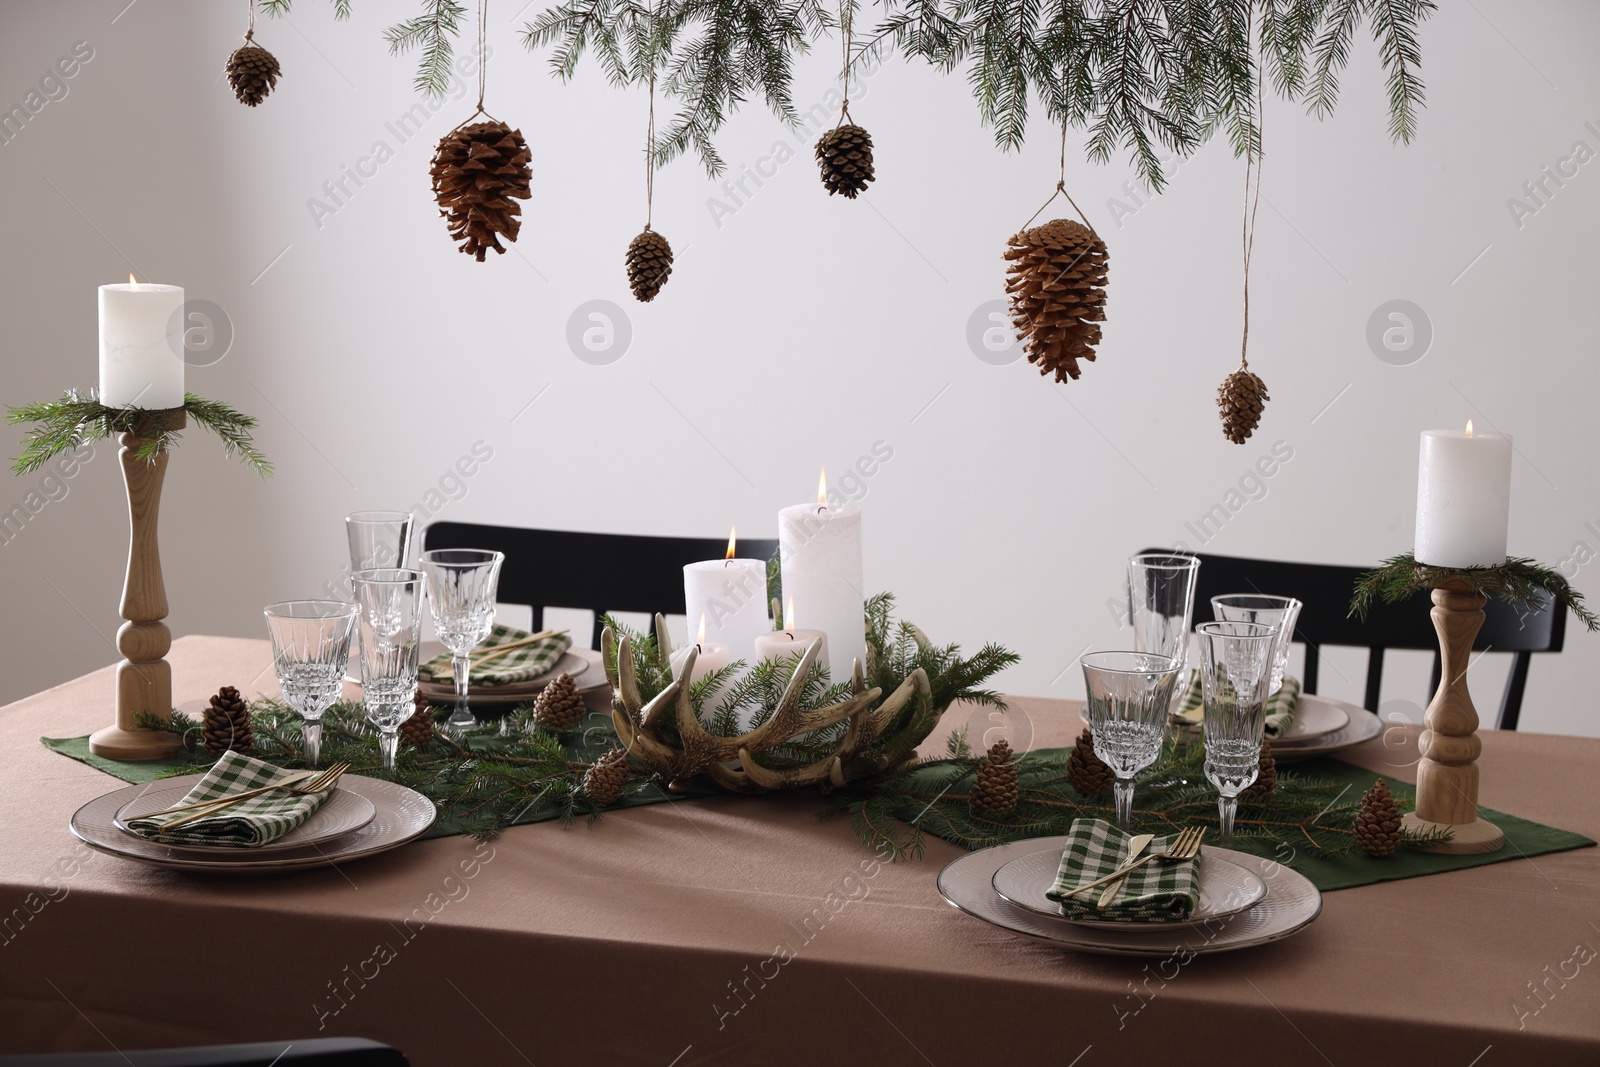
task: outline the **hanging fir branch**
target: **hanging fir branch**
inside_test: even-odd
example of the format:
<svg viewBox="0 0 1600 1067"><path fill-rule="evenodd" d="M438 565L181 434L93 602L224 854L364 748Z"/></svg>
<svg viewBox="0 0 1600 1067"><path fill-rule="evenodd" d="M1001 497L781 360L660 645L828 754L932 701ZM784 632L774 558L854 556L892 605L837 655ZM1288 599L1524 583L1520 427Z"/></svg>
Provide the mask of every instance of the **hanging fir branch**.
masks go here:
<svg viewBox="0 0 1600 1067"><path fill-rule="evenodd" d="M1376 599L1389 604L1397 603L1425 590L1432 590L1448 580L1464 581L1472 591L1486 596L1494 595L1511 604L1541 609L1547 597L1556 605L1572 612L1590 632L1600 631L1600 618L1585 605L1583 595L1559 572L1527 558L1510 558L1500 567L1442 568L1418 563L1413 555L1405 554L1385 560L1381 566L1362 575L1356 586L1349 613L1364 620Z"/></svg>
<svg viewBox="0 0 1600 1067"><path fill-rule="evenodd" d="M69 389L61 399L7 409L6 421L13 425L34 424L25 434L23 452L13 460L12 471L20 476L38 469L56 455L129 431L141 438L135 456L149 463L175 446L180 435L168 411L110 407L100 404L93 391L86 395ZM218 436L226 452L263 477L272 474L272 465L255 446L250 431L256 427L257 420L227 405L186 393L182 410L194 423Z"/></svg>
<svg viewBox="0 0 1600 1067"><path fill-rule="evenodd" d="M447 93L452 77L451 65L454 54L453 42L468 8L455 0L424 0L423 13L389 27L383 34L393 56L420 49L421 61L413 83L417 91L431 98L443 98Z"/></svg>

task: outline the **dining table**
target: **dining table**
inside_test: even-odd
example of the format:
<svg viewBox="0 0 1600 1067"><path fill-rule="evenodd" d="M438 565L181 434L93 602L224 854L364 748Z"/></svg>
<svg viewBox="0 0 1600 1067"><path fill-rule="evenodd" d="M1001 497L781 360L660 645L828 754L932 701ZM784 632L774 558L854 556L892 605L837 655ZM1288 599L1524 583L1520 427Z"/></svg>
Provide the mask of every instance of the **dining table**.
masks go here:
<svg viewBox="0 0 1600 1067"><path fill-rule="evenodd" d="M1325 893L1318 919L1292 938L1235 952L1162 960L1087 955L1028 940L977 921L940 898L935 876L963 850L930 835L919 856L892 863L862 844L847 819L820 820L816 791L684 799L608 812L596 820L516 826L491 840L436 837L357 862L274 876L214 876L150 867L93 851L68 832L74 810L124 783L40 745L40 737L78 736L111 722L116 678L110 666L0 708L0 1053L111 1050L357 1035L396 1045L419 1067L498 1064L740 1065L1049 1063L1061 1067L1146 1064L1561 1065L1600 1064L1600 849L1582 848ZM1482 730L1482 804L1593 837L1600 836L1600 739ZM199 635L176 639L168 658L179 703L233 684L248 696L277 693L267 641ZM923 751L942 755L947 731L966 726L971 739L1006 736L1016 748L1069 745L1082 729L1075 701L1017 695L1004 712L956 704ZM1339 758L1414 782L1418 727L1399 722Z"/></svg>

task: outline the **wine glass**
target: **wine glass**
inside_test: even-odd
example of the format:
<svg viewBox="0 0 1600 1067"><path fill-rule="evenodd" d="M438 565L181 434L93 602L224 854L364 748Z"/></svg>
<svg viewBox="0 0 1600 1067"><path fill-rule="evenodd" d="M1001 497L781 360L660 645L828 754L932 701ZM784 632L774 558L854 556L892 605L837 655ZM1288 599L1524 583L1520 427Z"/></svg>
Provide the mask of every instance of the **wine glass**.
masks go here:
<svg viewBox="0 0 1600 1067"><path fill-rule="evenodd" d="M1126 832L1129 826L1134 788L1133 776L1155 761L1161 750L1168 710L1180 667L1171 656L1142 652L1117 651L1087 654L1082 659L1093 751L1115 774L1116 824Z"/></svg>
<svg viewBox="0 0 1600 1067"><path fill-rule="evenodd" d="M395 766L399 727L414 711L425 577L421 571L391 568L356 571L352 578L355 589L360 639L364 714L379 731L383 767L392 772Z"/></svg>
<svg viewBox="0 0 1600 1067"><path fill-rule="evenodd" d="M1276 626L1245 622L1209 622L1196 628L1201 650L1201 673L1204 705L1205 775L1218 790L1222 846L1231 844L1238 794L1257 780L1268 690L1278 633Z"/></svg>
<svg viewBox="0 0 1600 1067"><path fill-rule="evenodd" d="M1185 683L1192 676L1186 672L1194 604L1200 560L1196 556L1180 553L1151 552L1133 555L1128 562L1129 619L1133 627L1134 650L1173 658L1178 672ZM1176 688L1180 694L1184 685Z"/></svg>
<svg viewBox="0 0 1600 1067"><path fill-rule="evenodd" d="M1278 628L1278 639L1274 652L1271 679L1268 691L1269 695L1281 688L1286 669L1296 623L1303 604L1295 597L1257 594L1229 594L1210 598L1216 621L1260 623Z"/></svg>
<svg viewBox="0 0 1600 1067"><path fill-rule="evenodd" d="M437 635L452 655L452 674L456 695L455 709L445 725L458 729L469 729L477 725L468 707L468 688L470 676L469 652L491 632L495 610L498 577L505 555L499 551L472 549L438 549L422 554L422 567L426 576L429 606Z"/></svg>
<svg viewBox="0 0 1600 1067"><path fill-rule="evenodd" d="M308 765L315 766L320 758L321 716L338 699L347 665L357 612L357 605L338 601L306 600L281 602L267 606L264 611L273 650L274 667L283 698L303 719L303 754Z"/></svg>
<svg viewBox="0 0 1600 1067"><path fill-rule="evenodd" d="M354 511L346 517L347 536L352 573L379 568L403 568L407 566L414 526L414 515L408 511L378 511Z"/></svg>

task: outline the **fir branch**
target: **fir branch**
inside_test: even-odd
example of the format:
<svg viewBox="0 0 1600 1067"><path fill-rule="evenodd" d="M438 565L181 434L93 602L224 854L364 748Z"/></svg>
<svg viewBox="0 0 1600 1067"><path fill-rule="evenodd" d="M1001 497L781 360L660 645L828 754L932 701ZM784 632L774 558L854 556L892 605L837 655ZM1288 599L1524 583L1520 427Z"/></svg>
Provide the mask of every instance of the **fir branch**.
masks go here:
<svg viewBox="0 0 1600 1067"><path fill-rule="evenodd" d="M1411 553L1388 558L1377 568L1363 574L1356 585L1350 607L1350 614L1364 621L1376 600L1392 605L1451 580L1465 582L1471 591L1483 595L1495 595L1507 603L1537 609L1545 607L1546 599L1572 612L1590 632L1600 631L1600 618L1586 606L1584 594L1576 590L1562 574L1529 558L1509 558L1502 566L1453 569L1420 564Z"/></svg>
<svg viewBox="0 0 1600 1067"><path fill-rule="evenodd" d="M170 409L115 408L102 405L92 391L86 395L69 388L61 399L7 409L6 421L13 425L34 424L25 434L22 453L11 463L14 474L22 475L39 469L57 455L121 433L132 433L140 440L134 456L148 463L175 447L180 436ZM255 446L250 431L258 425L255 419L227 405L186 393L182 411L200 427L218 435L226 452L263 477L272 474L272 465Z"/></svg>
<svg viewBox="0 0 1600 1067"><path fill-rule="evenodd" d="M467 13L467 8L456 0L423 0L422 14L393 25L386 30L384 36L391 54L397 56L416 49L421 51L421 60L413 84L417 91L428 97L442 99L446 94L452 78L453 39L459 33L462 20ZM480 64L486 57L477 57Z"/></svg>

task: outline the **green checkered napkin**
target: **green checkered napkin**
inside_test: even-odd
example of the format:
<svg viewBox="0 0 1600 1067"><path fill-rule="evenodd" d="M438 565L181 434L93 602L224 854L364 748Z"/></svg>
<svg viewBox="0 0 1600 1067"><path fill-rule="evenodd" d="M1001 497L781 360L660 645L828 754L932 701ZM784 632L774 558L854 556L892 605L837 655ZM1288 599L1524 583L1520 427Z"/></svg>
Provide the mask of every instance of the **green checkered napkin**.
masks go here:
<svg viewBox="0 0 1600 1067"><path fill-rule="evenodd" d="M276 790L232 805L215 816L199 819L167 832L162 827L190 813L180 813L128 821L129 830L158 843L246 848L269 843L304 823L331 794L301 795ZM192 804L250 790L303 772L288 771L230 750L224 753L202 779L189 792L179 804Z"/></svg>
<svg viewBox="0 0 1600 1067"><path fill-rule="evenodd" d="M506 653L470 670L469 686L497 686L532 680L552 670L571 646L571 638L565 635L557 635ZM420 665L418 676L420 681L446 685L453 681L450 654L443 654ZM528 638L531 632L496 624L486 639L473 649L474 654Z"/></svg>
<svg viewBox="0 0 1600 1067"><path fill-rule="evenodd" d="M1153 923L1185 920L1193 913L1199 902L1199 887L1195 861L1151 862L1129 873L1115 902L1103 912L1096 906L1103 889L1099 886L1072 897L1064 896L1077 887L1109 875L1127 862L1129 836L1103 820L1077 819L1072 823L1054 885L1046 894L1060 903L1064 917L1128 923ZM1165 852L1174 835L1154 838L1141 855Z"/></svg>
<svg viewBox="0 0 1600 1067"><path fill-rule="evenodd" d="M1281 687L1268 698L1265 710L1264 732L1267 738L1272 739L1282 736L1292 725L1301 692L1301 682L1292 676L1285 675ZM1203 719L1203 700L1200 677L1198 671L1185 693L1178 718L1198 725Z"/></svg>

